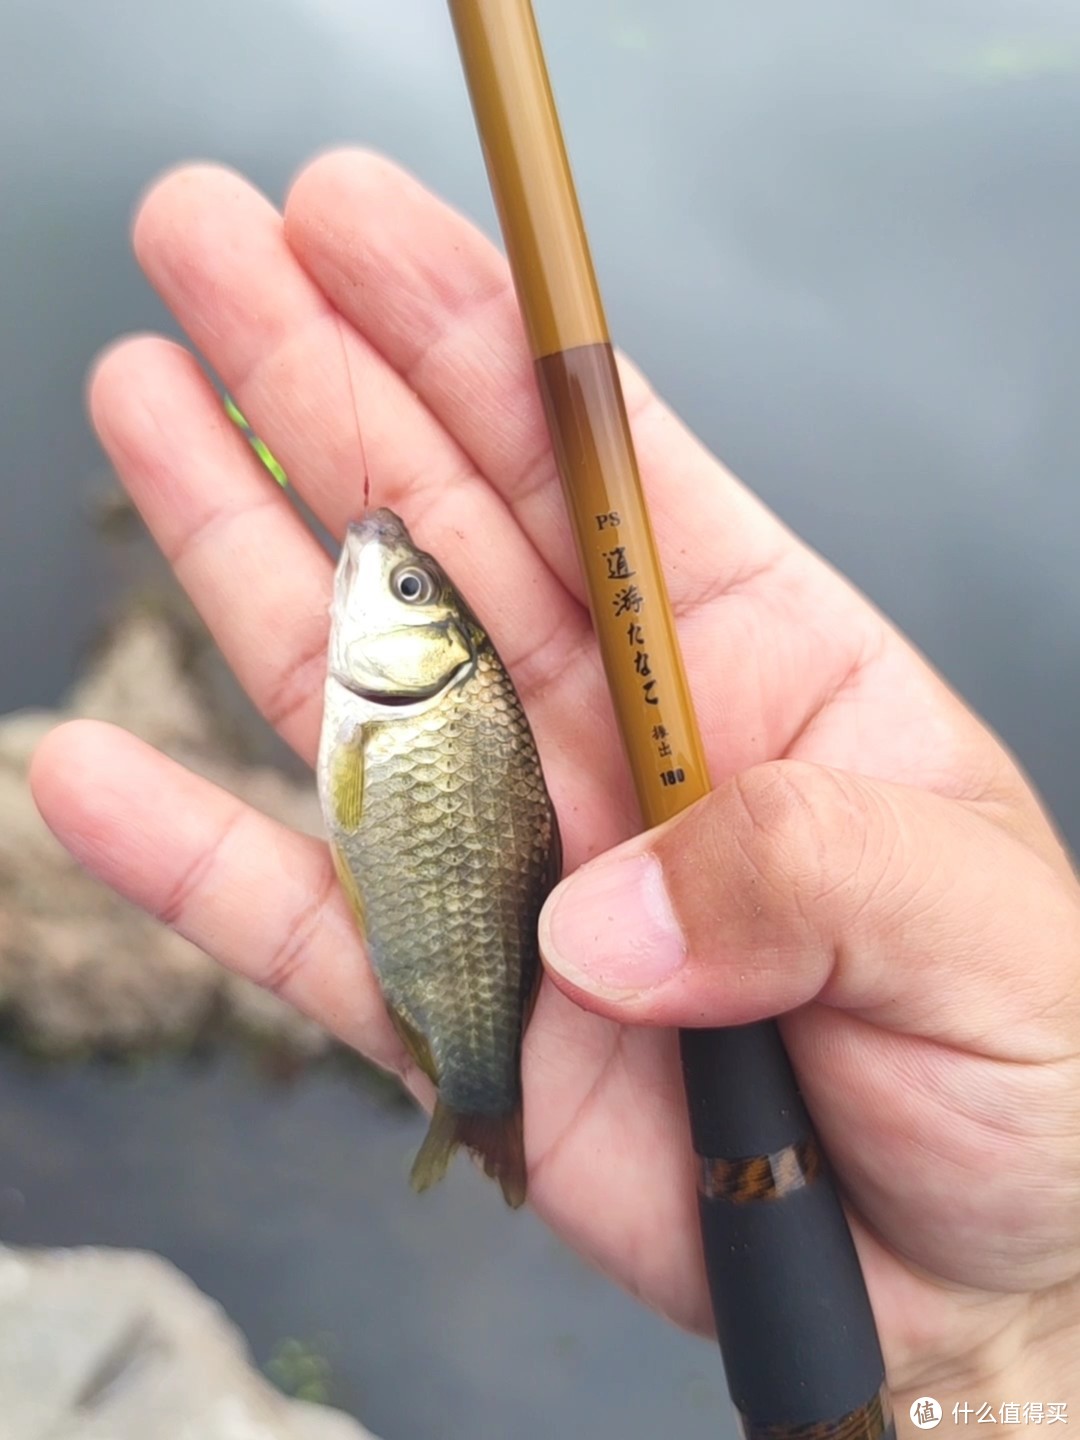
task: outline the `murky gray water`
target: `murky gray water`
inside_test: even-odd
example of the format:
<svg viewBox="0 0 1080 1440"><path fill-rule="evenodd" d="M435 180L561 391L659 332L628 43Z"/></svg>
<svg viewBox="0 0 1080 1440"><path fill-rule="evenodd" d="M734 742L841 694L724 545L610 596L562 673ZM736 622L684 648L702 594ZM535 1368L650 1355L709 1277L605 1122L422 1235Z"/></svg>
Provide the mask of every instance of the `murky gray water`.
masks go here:
<svg viewBox="0 0 1080 1440"><path fill-rule="evenodd" d="M339 1076L311 1076L286 1089L273 1088L238 1061L204 1068L166 1064L135 1075L100 1068L49 1075L0 1059L0 1234L15 1244L96 1243L150 1248L171 1257L241 1323L260 1364L288 1337L312 1345L330 1361L332 1399L388 1440L488 1440L610 1437L643 1440L665 1433L696 1440L733 1434L716 1350L675 1331L628 1300L567 1252L531 1214L510 1214L495 1189L463 1161L437 1191L412 1198L405 1177L426 1125L404 1109L385 1110Z"/></svg>
<svg viewBox="0 0 1080 1440"><path fill-rule="evenodd" d="M721 456L904 627L1017 750L1074 843L1080 841L1078 717L1080 374L1080 10L1072 0L908 0L902 7L855 0L666 0L536 0L615 336ZM57 698L114 582L109 554L89 541L84 510L104 471L81 414L82 375L95 349L121 330L165 323L125 248L126 219L139 191L160 168L190 155L227 160L277 196L309 153L342 140L382 147L494 231L484 174L444 6L426 0L188 0L180 7L107 0L0 0L0 419L5 471L0 512L0 709ZM38 1240L95 1238L166 1246L256 1334L354 1325L356 1289L342 1253L363 1254L364 1285L380 1295L353 1348L352 1399L387 1437L488 1432L493 1350L501 1384L523 1397L517 1435L652 1435L665 1422L686 1436L722 1433L727 1416L684 1416L676 1377L709 1369L697 1346L631 1321L628 1302L605 1300L572 1374L539 1355L589 1286L569 1261L552 1262L541 1238L449 1201L449 1245L471 1244L494 1224L506 1254L484 1263L480 1288L462 1297L437 1264L442 1242L419 1228L398 1241L418 1261L405 1299L394 1288L381 1236L403 1224L394 1186L375 1196L354 1148L364 1124L334 1087L315 1082L288 1104L310 1106L305 1127L222 1076L224 1124L236 1125L238 1152L220 1177L214 1218L167 1219L169 1167L145 1167L146 1211L137 1222L104 1155L129 1144L134 1168L159 1108L211 1108L206 1084L174 1075L144 1093L143 1111L95 1077L17 1086L13 1104L65 1175L63 1187L40 1186ZM441 1431L403 1377L422 1331L429 1386L461 1420ZM315 1164L309 1143L343 1163L306 1191L256 1179ZM193 1125L183 1174L215 1174L209 1139ZM0 1123L0 1167L12 1153L10 1118ZM261 1203L263 1231L232 1220ZM453 1326L423 1322L453 1303Z"/></svg>

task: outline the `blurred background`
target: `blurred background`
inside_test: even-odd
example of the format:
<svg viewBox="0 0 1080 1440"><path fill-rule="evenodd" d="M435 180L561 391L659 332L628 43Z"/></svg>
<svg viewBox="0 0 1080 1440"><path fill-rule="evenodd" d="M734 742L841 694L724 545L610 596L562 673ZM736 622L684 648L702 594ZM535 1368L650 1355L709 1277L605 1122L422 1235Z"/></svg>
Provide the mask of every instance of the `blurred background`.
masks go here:
<svg viewBox="0 0 1080 1440"><path fill-rule="evenodd" d="M424 1125L383 1085L267 1004L235 989L71 874L36 827L22 779L27 753L58 710L114 716L300 825L315 824L308 784L235 694L124 506L83 416L83 376L96 350L126 329L174 329L131 259L126 232L137 195L162 168L196 156L236 165L278 201L307 156L341 142L382 148L495 234L493 211L445 7L434 0L93 0L0 0L0 427L5 455L0 514L0 713L0 796L0 1244L145 1247L168 1257L227 1310L278 1390L342 1407L384 1439L702 1436L733 1435L717 1353L635 1307L459 1164L448 1183L416 1205L402 1186ZM613 332L671 403L734 470L904 628L1016 751L1074 845L1079 841L1080 409L1075 402L1080 359L1080 11L1072 0L772 0L535 0Z"/></svg>

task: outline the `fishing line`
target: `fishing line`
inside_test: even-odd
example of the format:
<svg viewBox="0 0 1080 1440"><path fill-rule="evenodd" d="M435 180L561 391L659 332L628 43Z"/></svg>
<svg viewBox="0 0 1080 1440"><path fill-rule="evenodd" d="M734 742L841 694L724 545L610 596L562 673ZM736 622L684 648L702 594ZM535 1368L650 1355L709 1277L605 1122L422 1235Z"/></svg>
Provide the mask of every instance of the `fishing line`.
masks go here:
<svg viewBox="0 0 1080 1440"><path fill-rule="evenodd" d="M370 508L371 479L362 434L356 389L349 361L345 320L335 308L333 314L341 346L346 382L346 387L349 393L356 429L357 441L363 469L363 515L366 516Z"/></svg>

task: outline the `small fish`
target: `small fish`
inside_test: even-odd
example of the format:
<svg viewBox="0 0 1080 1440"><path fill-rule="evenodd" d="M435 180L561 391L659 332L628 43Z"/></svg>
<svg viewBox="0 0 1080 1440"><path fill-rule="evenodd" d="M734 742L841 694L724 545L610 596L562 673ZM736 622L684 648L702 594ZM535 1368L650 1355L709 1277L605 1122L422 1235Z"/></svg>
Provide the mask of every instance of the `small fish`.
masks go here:
<svg viewBox="0 0 1080 1440"><path fill-rule="evenodd" d="M321 804L338 875L356 914L392 1020L415 1061L439 1088L434 1116L411 1172L412 1185L420 1191L443 1177L458 1145L472 1150L515 1208L526 1198L519 1052L540 976L537 925L541 905L561 873L561 849L557 824L530 728L512 683L486 633L438 563L415 547L401 519L384 507L348 527L335 578L318 779Z"/></svg>

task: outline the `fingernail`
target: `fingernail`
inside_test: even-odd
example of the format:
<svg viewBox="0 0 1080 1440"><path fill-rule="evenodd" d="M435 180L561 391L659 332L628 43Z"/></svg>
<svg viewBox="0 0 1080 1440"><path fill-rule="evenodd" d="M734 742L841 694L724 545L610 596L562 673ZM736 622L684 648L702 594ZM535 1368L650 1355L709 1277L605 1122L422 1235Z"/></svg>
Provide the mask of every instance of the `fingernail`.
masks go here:
<svg viewBox="0 0 1080 1440"><path fill-rule="evenodd" d="M675 974L686 957L686 942L668 897L660 863L650 851L612 860L602 860L582 868L559 887L540 916L540 944L545 963L581 989L615 999L655 987Z"/></svg>

